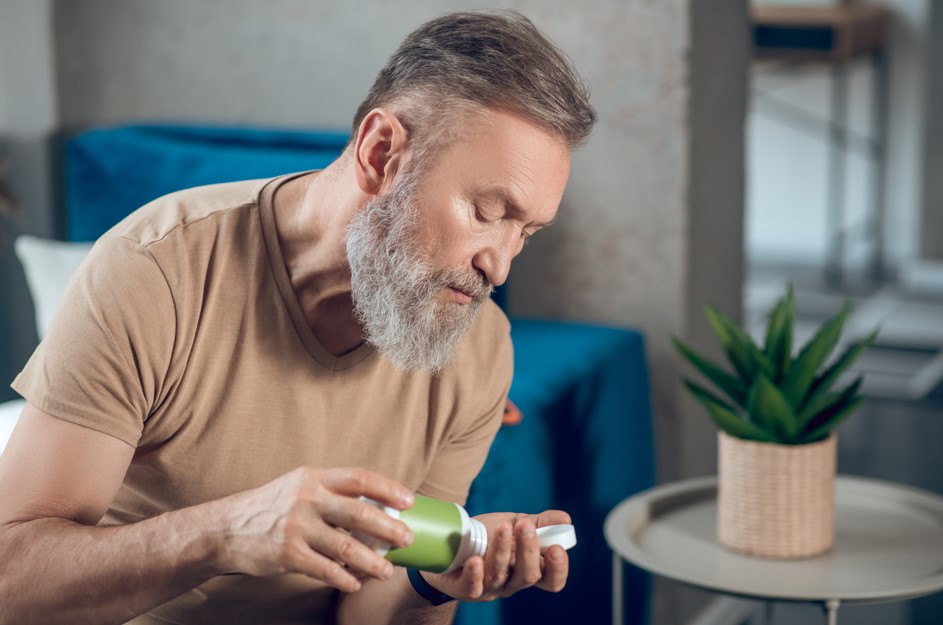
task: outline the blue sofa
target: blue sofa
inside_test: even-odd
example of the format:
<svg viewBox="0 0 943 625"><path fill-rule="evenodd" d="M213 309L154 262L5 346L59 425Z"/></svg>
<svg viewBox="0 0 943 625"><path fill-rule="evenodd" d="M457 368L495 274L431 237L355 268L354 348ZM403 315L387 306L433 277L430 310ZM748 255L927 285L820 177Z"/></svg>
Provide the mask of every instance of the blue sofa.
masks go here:
<svg viewBox="0 0 943 625"><path fill-rule="evenodd" d="M528 590L502 602L460 605L457 622L464 625L497 625L520 622L563 623L611 623L611 558L601 531L606 513L623 498L654 485L653 437L643 336L631 329L511 318L516 370L509 395L524 417L519 423L500 429L483 470L473 484L467 507L472 514L506 510L535 512L550 508L567 509L576 524L579 543L571 552L571 574L566 590L556 594ZM241 179L258 178L324 167L344 149L347 133L165 125L136 125L91 130L71 138L65 147L65 234L70 241L92 241L134 209L157 197L182 188ZM637 569L627 568L625 575L625 624L647 623L650 580Z"/></svg>

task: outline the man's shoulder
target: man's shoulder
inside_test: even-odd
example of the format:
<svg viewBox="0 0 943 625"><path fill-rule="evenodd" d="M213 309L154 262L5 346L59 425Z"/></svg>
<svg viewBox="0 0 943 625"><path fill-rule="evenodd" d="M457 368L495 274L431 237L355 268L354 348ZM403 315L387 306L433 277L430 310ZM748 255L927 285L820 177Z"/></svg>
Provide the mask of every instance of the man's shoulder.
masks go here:
<svg viewBox="0 0 943 625"><path fill-rule="evenodd" d="M208 185L176 191L156 199L136 210L110 230L108 234L120 236L146 245L159 241L182 227L208 219L224 217L234 209L257 205L260 192L271 179L259 179Z"/></svg>

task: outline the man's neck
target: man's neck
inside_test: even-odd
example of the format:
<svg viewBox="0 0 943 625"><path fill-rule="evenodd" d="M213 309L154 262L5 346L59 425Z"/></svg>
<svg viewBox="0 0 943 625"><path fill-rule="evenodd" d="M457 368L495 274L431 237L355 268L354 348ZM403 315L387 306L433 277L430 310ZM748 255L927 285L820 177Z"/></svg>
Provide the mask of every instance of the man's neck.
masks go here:
<svg viewBox="0 0 943 625"><path fill-rule="evenodd" d="M310 327L316 338L327 351L338 356L353 350L363 342L362 330L354 315L345 242L347 226L358 209L360 197L346 196L338 191L345 186L336 183L345 175L343 163L336 163L322 172L305 175L286 182L278 190L272 200L278 240L291 284Z"/></svg>

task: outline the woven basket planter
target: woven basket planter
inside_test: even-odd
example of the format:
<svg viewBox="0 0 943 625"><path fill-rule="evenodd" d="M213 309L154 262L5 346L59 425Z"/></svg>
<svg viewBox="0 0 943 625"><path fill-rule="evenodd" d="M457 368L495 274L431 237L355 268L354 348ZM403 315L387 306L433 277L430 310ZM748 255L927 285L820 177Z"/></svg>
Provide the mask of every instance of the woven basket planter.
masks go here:
<svg viewBox="0 0 943 625"><path fill-rule="evenodd" d="M721 545L732 550L750 555L773 558L790 559L806 558L827 552L834 543L834 529L836 454L836 438L834 434L822 441L803 445L786 445L748 441L719 432L718 539Z"/></svg>

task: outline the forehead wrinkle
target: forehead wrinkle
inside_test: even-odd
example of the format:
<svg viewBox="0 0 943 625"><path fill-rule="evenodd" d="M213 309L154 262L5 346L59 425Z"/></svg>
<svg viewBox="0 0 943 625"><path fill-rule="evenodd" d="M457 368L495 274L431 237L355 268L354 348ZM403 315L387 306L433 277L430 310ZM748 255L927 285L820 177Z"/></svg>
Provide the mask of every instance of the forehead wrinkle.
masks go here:
<svg viewBox="0 0 943 625"><path fill-rule="evenodd" d="M528 142L532 144L529 151L520 145L516 145L511 148L514 155L518 157L513 162L513 167L509 168L512 179L517 181L519 175L526 185L526 183L532 183L536 171L535 164L538 160L537 147L533 142Z"/></svg>
<svg viewBox="0 0 943 625"><path fill-rule="evenodd" d="M511 200L516 207L521 212L525 212L528 199L527 189L532 187L535 182L534 178L536 171L532 167L519 164L519 166L508 168L507 174L506 183L502 185L496 185L507 198L506 199Z"/></svg>
<svg viewBox="0 0 943 625"><path fill-rule="evenodd" d="M533 172L519 171L509 171L509 183L515 189L517 196L525 196L525 190L528 186L533 184Z"/></svg>

